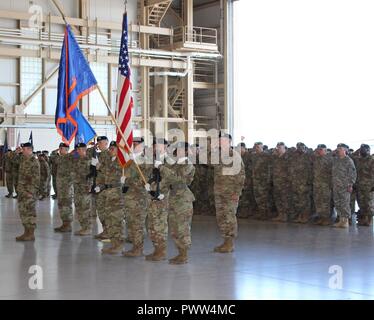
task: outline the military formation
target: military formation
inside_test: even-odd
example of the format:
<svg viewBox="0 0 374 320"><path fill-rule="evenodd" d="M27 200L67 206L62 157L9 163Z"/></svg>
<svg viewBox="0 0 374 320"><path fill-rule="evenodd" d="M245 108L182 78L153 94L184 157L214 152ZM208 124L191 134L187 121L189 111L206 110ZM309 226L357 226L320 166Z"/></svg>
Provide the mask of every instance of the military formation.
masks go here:
<svg viewBox="0 0 374 320"><path fill-rule="evenodd" d="M364 144L355 152L341 142L334 151L321 144L314 150L301 143L289 148L281 141L272 150L259 141L249 148L243 143L233 148L230 134L222 133L216 142L210 141L205 145L182 143L170 143L164 139L154 139L152 147L146 147L143 138L134 138L133 151L123 168L118 160L119 147L115 141L110 142L105 136L97 137L97 144L78 143L72 151L64 142L49 155L47 151L35 152L30 142L6 153L4 167L6 174L7 197L18 198L18 208L25 231L16 241L31 241L35 239L36 219L36 203L50 196L57 201L61 224L54 229L58 233L72 232L72 221L79 221L80 229L73 233L77 236L88 236L92 234L93 224L97 217L102 226L102 232L93 237L107 244L102 248L102 254L121 254L126 257L136 257L143 256L145 237L149 237L153 245L153 251L145 256L146 261L159 261L167 259L167 240L170 235L178 251L178 255L168 260L172 264L183 264L188 262L188 253L191 246L191 225L193 215L215 215L219 232L224 242L213 249L216 253L228 253L234 250L238 229L237 217L280 222L305 223L346 228L353 223L352 216L355 212L355 201L359 204L358 225L371 226L374 209L374 159L370 154L370 147ZM131 243L131 249L125 250L125 243ZM51 183L54 192L51 196Z"/></svg>

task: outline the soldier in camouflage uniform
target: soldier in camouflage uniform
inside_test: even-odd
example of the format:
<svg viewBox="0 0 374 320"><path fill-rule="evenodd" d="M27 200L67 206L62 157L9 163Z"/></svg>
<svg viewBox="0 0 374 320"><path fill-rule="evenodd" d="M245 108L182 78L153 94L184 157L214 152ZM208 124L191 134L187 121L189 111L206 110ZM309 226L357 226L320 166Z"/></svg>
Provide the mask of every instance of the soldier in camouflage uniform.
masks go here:
<svg viewBox="0 0 374 320"><path fill-rule="evenodd" d="M253 191L252 165L251 157L251 153L245 148L245 144L243 142L240 146L240 151L243 161L245 168L245 174L246 176L243 190L239 201L238 212L238 217L242 218L246 218L251 215L252 215L255 210L255 201Z"/></svg>
<svg viewBox="0 0 374 320"><path fill-rule="evenodd" d="M16 193L17 194L13 196L13 198L17 198L18 196L18 188L19 170L20 162L22 154L22 149L21 147L17 147L15 153L13 157L12 164L13 165L12 170L13 179L14 183L14 188Z"/></svg>
<svg viewBox="0 0 374 320"><path fill-rule="evenodd" d="M196 161L195 168L195 172L193 181L191 185L191 189L196 199L193 203L193 209L194 215L199 215L203 214L206 215L210 210L208 193L207 186L207 177L208 167L206 163L200 163L200 149L199 145L195 145L192 149Z"/></svg>
<svg viewBox="0 0 374 320"><path fill-rule="evenodd" d="M75 210L76 216L79 222L81 229L75 232L75 235L79 236L83 236L90 235L92 231L92 225L90 217L90 207L91 195L90 193L92 185L92 178L89 177L91 160L87 157L87 147L85 143L78 143L76 147L77 156L73 160L74 164L72 170L73 180L74 198Z"/></svg>
<svg viewBox="0 0 374 320"><path fill-rule="evenodd" d="M255 218L262 220L267 220L270 216L270 188L271 184L270 177L270 158L269 154L263 151L263 144L260 142L256 142L254 146L255 152L251 155L252 169L253 189L255 201L257 206L257 212Z"/></svg>
<svg viewBox="0 0 374 320"><path fill-rule="evenodd" d="M43 156L48 165L49 169L49 173L47 181L47 197L51 196L50 195L51 187L51 168L49 156L49 151L45 150L42 151L43 155Z"/></svg>
<svg viewBox="0 0 374 320"><path fill-rule="evenodd" d="M351 215L350 204L350 194L352 193L353 187L357 177L356 169L353 160L347 155L349 147L342 143L337 145L337 156L333 158L332 173L332 179L333 193L334 205L337 212L339 216L339 222L335 223L333 227L345 228L349 228L349 219Z"/></svg>
<svg viewBox="0 0 374 320"><path fill-rule="evenodd" d="M220 135L219 144L219 149L213 146L210 158L212 162L212 156L219 156L219 164L212 163L214 170L214 185L215 203L217 223L222 237L224 238L224 242L213 250L216 252L223 253L233 252L234 248L234 240L237 235L237 223L236 214L240 196L244 185L245 175L244 165L239 153L230 148L231 140L232 140L230 135L224 133Z"/></svg>
<svg viewBox="0 0 374 320"><path fill-rule="evenodd" d="M135 163L137 163L145 176L147 176L147 171L146 158L144 152L144 139L135 137L133 141L134 152L131 156L131 161L126 166L124 170L124 174L126 178L125 183L125 189L127 190L125 194L125 212L128 235L129 239L133 245L132 249L124 252L123 255L127 257L137 257L143 255L145 232L145 227L148 203L148 197L147 192L144 187L144 184Z"/></svg>
<svg viewBox="0 0 374 320"><path fill-rule="evenodd" d="M279 222L287 222L289 217L290 205L290 192L289 167L289 161L288 156L286 153L286 145L282 142L278 142L276 148L275 154L272 156L271 175L272 182L273 188L273 196L275 204L276 209L278 214L273 220Z"/></svg>
<svg viewBox="0 0 374 320"><path fill-rule="evenodd" d="M154 166L151 178L149 181L151 185L146 185L146 189L150 190L153 195L149 202L148 213L148 233L155 249L151 254L146 255L146 261L160 261L166 259L167 253L168 217L169 193L169 189L174 173L172 169L173 160L167 155L166 151L168 143L165 139L156 139L154 142L154 151L155 157L153 162ZM158 183L157 182L157 177L161 177Z"/></svg>
<svg viewBox="0 0 374 320"><path fill-rule="evenodd" d="M13 167L12 163L14 154L11 150L8 150L4 158L4 166L6 177L6 184L8 192L8 193L5 197L9 198L13 196L14 188L14 184Z"/></svg>
<svg viewBox="0 0 374 320"><path fill-rule="evenodd" d="M96 166L97 170L96 185L104 185L106 180L105 173L105 167L100 166L105 163L111 159L108 148L108 144L109 142L107 136L99 136L97 139L97 145L98 153L97 157L94 157L90 154L88 155L92 157L91 161L91 165ZM105 203L106 199L104 195L100 193L94 195L92 210L96 210L98 216L104 230L93 238L100 240L108 239L108 234L106 226L105 216L107 211L105 209ZM97 164L100 164L98 167Z"/></svg>
<svg viewBox="0 0 374 320"><path fill-rule="evenodd" d="M191 227L193 212L193 202L195 198L189 187L189 186L193 180L195 169L188 155L189 144L182 142L180 142L177 147L177 161L174 167L174 174L171 175L172 181L170 185L169 204L169 223L171 235L178 250L178 255L168 261L171 264L183 264L188 262L188 251L191 246Z"/></svg>
<svg viewBox="0 0 374 320"><path fill-rule="evenodd" d="M44 198L48 196L48 185L50 173L50 169L48 163L42 153L41 152L38 156L38 160L40 165L40 177L39 196L39 200L43 200Z"/></svg>
<svg viewBox="0 0 374 320"><path fill-rule="evenodd" d="M18 207L22 223L25 230L21 236L16 237L16 241L32 241L35 239L34 232L36 225L36 207L37 195L40 181L40 169L38 160L34 157L32 152L33 148L30 142L22 145L22 156L20 156L19 176L18 185Z"/></svg>
<svg viewBox="0 0 374 320"><path fill-rule="evenodd" d="M104 211L100 213L104 216L104 221L108 239L110 239L111 244L109 247L101 249L103 254L117 254L122 251L123 243L123 222L125 217L124 206L124 195L122 191L122 184L124 180L122 176L122 168L118 158L118 149L115 141L111 141L109 146L108 157L102 159L100 157L98 169L103 175L104 179L105 180L98 182L94 192L98 193L98 204L104 206L99 209Z"/></svg>
<svg viewBox="0 0 374 320"><path fill-rule="evenodd" d="M357 195L357 199L360 210L360 214L359 225L366 226L372 226L372 219L374 212L374 159L370 155L370 146L366 144L361 144L359 153L360 151L359 157L355 157L354 160L357 172L357 180L355 184L356 188Z"/></svg>
<svg viewBox="0 0 374 320"><path fill-rule="evenodd" d="M310 154L308 154L304 143L297 143L296 151L291 154L290 163L290 174L292 198L293 209L292 220L299 223L307 223L309 220L311 215L312 179L312 162Z"/></svg>
<svg viewBox="0 0 374 320"><path fill-rule="evenodd" d="M52 183L53 188L54 192L54 195L52 195L52 198L55 199L57 198L57 166L59 154L59 149L52 151L49 160L49 164L51 169Z"/></svg>
<svg viewBox="0 0 374 320"><path fill-rule="evenodd" d="M57 172L56 176L57 180L57 194L58 206L60 217L62 221L62 226L55 228L55 232L71 232L72 230L71 223L73 219L73 182L72 178L73 162L72 163L73 158L72 154L69 154L69 146L64 143L60 143L59 148L59 155L57 158Z"/></svg>
<svg viewBox="0 0 374 320"><path fill-rule="evenodd" d="M326 145L320 143L317 147L316 154L313 159L313 198L316 212L318 216L317 224L325 226L329 225L331 221L330 215L331 213L332 187L332 155L327 154L327 150Z"/></svg>

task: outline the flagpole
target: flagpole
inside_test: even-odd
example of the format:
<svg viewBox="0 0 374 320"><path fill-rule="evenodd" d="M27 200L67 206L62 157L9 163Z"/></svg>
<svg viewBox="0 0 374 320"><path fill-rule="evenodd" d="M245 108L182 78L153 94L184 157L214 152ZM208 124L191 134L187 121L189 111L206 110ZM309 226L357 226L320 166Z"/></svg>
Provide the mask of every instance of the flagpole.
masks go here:
<svg viewBox="0 0 374 320"><path fill-rule="evenodd" d="M120 134L123 141L124 141L125 145L130 153L133 153L126 140L122 131L119 126L105 97L99 85L97 85L97 88L108 110L112 119L112 120L116 126L117 129ZM135 157L133 157L133 160L143 181L145 185L146 184L148 183L146 180L144 175L135 159Z"/></svg>

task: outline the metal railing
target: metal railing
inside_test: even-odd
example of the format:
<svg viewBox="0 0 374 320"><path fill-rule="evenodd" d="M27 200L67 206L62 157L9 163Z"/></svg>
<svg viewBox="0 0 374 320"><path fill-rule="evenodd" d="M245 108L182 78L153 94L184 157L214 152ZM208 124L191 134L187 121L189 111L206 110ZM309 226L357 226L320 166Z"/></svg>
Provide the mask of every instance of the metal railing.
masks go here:
<svg viewBox="0 0 374 320"><path fill-rule="evenodd" d="M173 43L180 42L189 42L201 44L208 44L217 45L217 29L201 27L193 27L182 26L173 28Z"/></svg>

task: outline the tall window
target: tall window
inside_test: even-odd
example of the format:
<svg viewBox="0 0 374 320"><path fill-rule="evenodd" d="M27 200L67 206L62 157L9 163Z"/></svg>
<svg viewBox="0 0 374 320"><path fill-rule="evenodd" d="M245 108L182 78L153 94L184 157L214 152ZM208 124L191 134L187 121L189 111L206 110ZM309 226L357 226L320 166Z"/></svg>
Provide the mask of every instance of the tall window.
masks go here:
<svg viewBox="0 0 374 320"><path fill-rule="evenodd" d="M20 79L21 83L21 97L22 101L28 97L42 82L42 58L26 57L21 57L20 67L21 75ZM31 114L42 114L42 96L41 92L35 96L25 110L26 113Z"/></svg>
<svg viewBox="0 0 374 320"><path fill-rule="evenodd" d="M109 89L108 82L108 63L100 63L96 62L90 64L91 69L106 99L108 99L108 93ZM107 115L108 113L106 106L102 99L98 90L95 90L89 94L89 115Z"/></svg>

